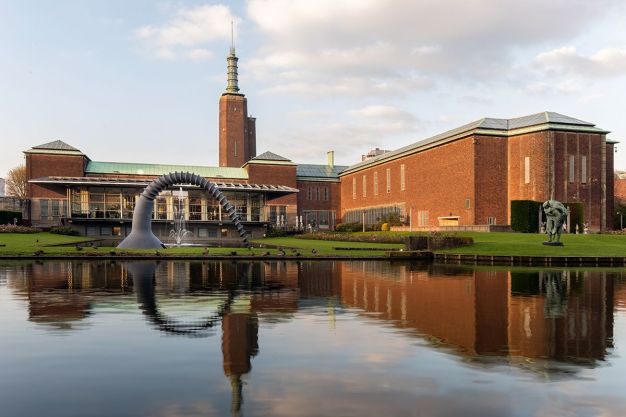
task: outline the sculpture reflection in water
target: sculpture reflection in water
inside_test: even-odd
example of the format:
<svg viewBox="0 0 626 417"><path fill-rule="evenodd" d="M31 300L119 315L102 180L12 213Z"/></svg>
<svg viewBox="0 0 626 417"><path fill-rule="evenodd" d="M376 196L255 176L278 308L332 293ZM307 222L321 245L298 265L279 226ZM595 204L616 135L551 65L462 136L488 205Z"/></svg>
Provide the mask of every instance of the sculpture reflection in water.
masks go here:
<svg viewBox="0 0 626 417"><path fill-rule="evenodd" d="M89 314L93 303L106 297L109 305L115 305L109 297L135 293L139 307L153 327L170 335L186 337L211 337L222 327L223 370L232 386L232 414L238 415L243 401L242 378L252 370L251 359L259 354L259 321L278 323L291 321L298 310L312 306L327 308L331 303L333 315L348 310L373 324L378 321L404 330L404 334L428 340L436 340L449 348L445 350L462 358L464 363L486 367L493 363L520 364L521 369L534 371L543 377L561 372L562 377L569 377L581 366L595 366L598 360L603 360L612 346L614 302L626 302L626 272L589 270L543 270L472 268L431 265L394 265L383 262L212 262L115 263L103 262L50 262L27 264L16 269L6 284L28 301L30 320L70 332ZM178 299L178 295L220 301L205 317L184 321L178 313L163 314L169 298ZM568 364L565 373L559 369L558 363ZM118 303L128 303L128 297L120 297Z"/></svg>
<svg viewBox="0 0 626 417"><path fill-rule="evenodd" d="M243 391L242 376L250 372L251 368L251 358L258 353L258 318L254 312L237 312L233 305L241 287L235 288L231 287L227 290L225 298L213 315L190 322L181 322L166 316L159 311L155 290L155 274L157 265L154 261L129 263L128 268L137 297L139 307L151 323L160 330L169 334L196 337L207 335L206 331L220 324L222 328L222 339L223 367L225 375L229 378L231 387L231 412L233 416L239 415L243 401ZM250 284L250 267L241 274L239 282Z"/></svg>

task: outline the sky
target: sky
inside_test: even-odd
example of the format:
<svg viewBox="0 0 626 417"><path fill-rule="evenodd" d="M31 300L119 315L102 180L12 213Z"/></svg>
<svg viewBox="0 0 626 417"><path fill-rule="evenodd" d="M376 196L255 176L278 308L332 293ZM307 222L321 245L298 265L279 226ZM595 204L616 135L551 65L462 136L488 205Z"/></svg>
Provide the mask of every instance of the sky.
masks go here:
<svg viewBox="0 0 626 417"><path fill-rule="evenodd" d="M626 143L626 5L623 0L287 0L178 1L130 0L70 0L44 1L0 0L0 177L24 161L22 150L59 139L85 152L92 160L200 165L218 165L218 100L226 85L226 57L230 44L231 20L235 27L235 41L240 69L240 89L248 99L249 114L257 118L257 152L269 150L301 163L325 163L327 150L334 150L337 164L353 165L371 148L395 149L484 117L510 118L550 110L587 121L612 132L607 138ZM615 169L626 169L626 145L617 144Z"/></svg>

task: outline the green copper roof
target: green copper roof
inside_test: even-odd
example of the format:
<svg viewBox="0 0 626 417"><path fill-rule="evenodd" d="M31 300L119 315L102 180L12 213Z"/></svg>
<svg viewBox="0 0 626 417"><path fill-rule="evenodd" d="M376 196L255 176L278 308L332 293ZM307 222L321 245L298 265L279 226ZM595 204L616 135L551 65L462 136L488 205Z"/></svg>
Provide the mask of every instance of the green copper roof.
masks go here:
<svg viewBox="0 0 626 417"><path fill-rule="evenodd" d="M322 180L339 180L339 173L349 166L338 166L336 165L332 167L327 165L313 164L299 164L297 167L297 178L300 180L304 180L309 179L310 181L319 179Z"/></svg>
<svg viewBox="0 0 626 417"><path fill-rule="evenodd" d="M111 162L89 161L85 171L88 174L116 174L139 175L161 175L172 172L178 171L195 173L204 177L212 178L248 179L248 175L246 170L242 168L198 166L186 165L155 164L135 163Z"/></svg>

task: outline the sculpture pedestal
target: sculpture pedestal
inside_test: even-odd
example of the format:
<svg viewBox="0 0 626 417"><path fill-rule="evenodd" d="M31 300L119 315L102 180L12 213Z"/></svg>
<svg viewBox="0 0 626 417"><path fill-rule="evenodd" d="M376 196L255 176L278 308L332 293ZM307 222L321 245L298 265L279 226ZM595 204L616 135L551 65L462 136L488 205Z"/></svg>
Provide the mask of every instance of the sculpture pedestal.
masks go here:
<svg viewBox="0 0 626 417"><path fill-rule="evenodd" d="M547 241L545 241L541 244L548 246L563 246L563 244L562 242L558 242L552 241L553 242Z"/></svg>

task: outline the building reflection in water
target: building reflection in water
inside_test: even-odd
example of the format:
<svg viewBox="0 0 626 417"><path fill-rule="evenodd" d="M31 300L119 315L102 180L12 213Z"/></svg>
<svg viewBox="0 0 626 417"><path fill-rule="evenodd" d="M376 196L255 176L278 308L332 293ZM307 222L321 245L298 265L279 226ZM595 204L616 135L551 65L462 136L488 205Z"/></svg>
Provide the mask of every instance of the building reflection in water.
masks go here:
<svg viewBox="0 0 626 417"><path fill-rule="evenodd" d="M363 315L369 320L379 320L412 333L479 363L487 358L497 358L512 363L527 363L527 359L553 360L590 366L605 358L612 342L614 304L625 306L626 292L624 273L587 270L545 270L470 268L429 265L397 265L381 262L163 262L158 264L151 262L45 262L23 264L11 269L5 283L28 301L29 320L59 329L72 329L92 312L92 305L106 297L123 295L117 302L136 303L152 326L170 335L204 337L213 335L221 324L222 334L223 370L232 387L231 413L238 416L243 402L242 378L252 370L252 358L259 354L258 338L259 322L279 323L292 320L297 312L310 306L329 306L329 322L337 308ZM209 301L201 317L181 320L175 307L184 305L190 296ZM171 300L176 300L182 296L186 297L172 308L162 308Z"/></svg>

